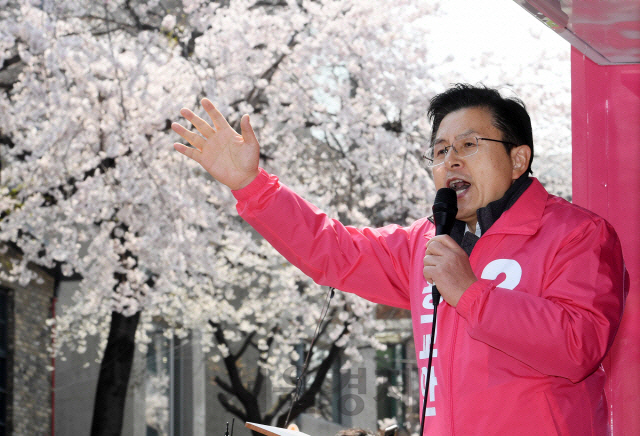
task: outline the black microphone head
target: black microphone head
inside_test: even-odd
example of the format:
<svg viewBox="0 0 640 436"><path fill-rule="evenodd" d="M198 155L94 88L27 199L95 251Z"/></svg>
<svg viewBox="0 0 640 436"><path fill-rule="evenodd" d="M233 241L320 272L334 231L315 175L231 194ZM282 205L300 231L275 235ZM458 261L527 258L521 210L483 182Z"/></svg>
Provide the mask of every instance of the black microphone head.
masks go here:
<svg viewBox="0 0 640 436"><path fill-rule="evenodd" d="M437 191L432 209L435 214L436 211L440 211L444 209L451 210L454 208L457 210L457 198L456 191L451 188L442 188Z"/></svg>
<svg viewBox="0 0 640 436"><path fill-rule="evenodd" d="M434 203L432 208L434 221L436 226L436 235L446 234L450 234L455 222L455 218L458 210L457 205L457 196L455 190L450 188L442 188L437 191Z"/></svg>

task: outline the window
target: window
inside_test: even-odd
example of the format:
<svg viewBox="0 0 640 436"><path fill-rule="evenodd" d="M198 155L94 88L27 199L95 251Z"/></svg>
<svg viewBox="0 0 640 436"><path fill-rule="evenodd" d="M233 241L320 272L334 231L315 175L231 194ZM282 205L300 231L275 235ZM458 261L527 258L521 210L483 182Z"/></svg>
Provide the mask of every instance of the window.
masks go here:
<svg viewBox="0 0 640 436"><path fill-rule="evenodd" d="M204 422L197 418L205 415L205 360L197 334L193 333L184 338L168 335L161 325L157 325L156 331L150 334L151 340L147 350L143 390L144 394L145 436L154 436L204 435Z"/></svg>
<svg viewBox="0 0 640 436"><path fill-rule="evenodd" d="M378 419L383 419L388 418L395 419L399 427L403 427L408 413L406 401L408 397L407 390L409 384L407 379L407 366L406 351L403 344L387 344L387 349L384 351L378 351L376 356L377 364L377 376L381 383L377 387L377 395Z"/></svg>
<svg viewBox="0 0 640 436"><path fill-rule="evenodd" d="M173 364L173 338L167 338L160 332L155 332L152 336L152 340L148 347L147 356L147 370L145 380L145 402L146 436L166 436L174 432L170 432L171 396L172 387L170 382Z"/></svg>

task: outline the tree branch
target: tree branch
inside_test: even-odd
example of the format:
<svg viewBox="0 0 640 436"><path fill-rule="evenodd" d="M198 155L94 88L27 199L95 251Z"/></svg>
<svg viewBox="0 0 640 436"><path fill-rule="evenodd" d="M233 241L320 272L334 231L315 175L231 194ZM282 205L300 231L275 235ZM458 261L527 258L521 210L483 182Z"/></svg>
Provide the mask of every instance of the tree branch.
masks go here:
<svg viewBox="0 0 640 436"><path fill-rule="evenodd" d="M342 349L334 344L330 349L329 353L320 366L313 383L304 393L294 405L291 411L290 420L293 420L315 403L315 399L320 390L328 372L338 357ZM283 427L286 423L284 422L287 418L287 414L281 414L277 420L277 426Z"/></svg>
<svg viewBox="0 0 640 436"><path fill-rule="evenodd" d="M248 93L245 98L236 101L231 104L237 112L237 105L243 101L245 101L253 107L256 107L264 94L264 88L259 88L255 85ZM260 79L264 79L270 83L280 64L288 56L285 54L281 54L269 68L268 68L261 74ZM295 31L287 44L287 48L291 49L297 45L296 37L301 31ZM240 126L240 119L233 123L234 129L239 130Z"/></svg>
<svg viewBox="0 0 640 436"><path fill-rule="evenodd" d="M232 387L226 382L216 375L214 378L215 383L221 388L227 392L234 395L234 391Z"/></svg>
<svg viewBox="0 0 640 436"><path fill-rule="evenodd" d="M266 423L271 423L275 417L286 404L291 400L293 395L297 388L293 388L288 394L284 394L280 396L269 412L265 414L264 419Z"/></svg>
<svg viewBox="0 0 640 436"><path fill-rule="evenodd" d="M247 415L238 408L228 401L227 397L224 394L220 393L217 396L217 397L224 409L236 416L242 420L247 421L248 419Z"/></svg>
<svg viewBox="0 0 640 436"><path fill-rule="evenodd" d="M323 360L319 367L313 382L310 386L293 406L291 411L290 420L294 419L314 404L317 396L320 392L325 379L329 371L340 354L343 348L334 344L348 332L349 322L345 322L343 330L333 343L328 354ZM287 419L287 414L281 414L277 420L277 426L284 427L287 423L283 422Z"/></svg>
<svg viewBox="0 0 640 436"><path fill-rule="evenodd" d="M125 3L125 9L126 9L133 20L137 29L142 31L143 30L159 30L155 27L147 24L142 23L140 19L136 13L135 12L131 4L131 0L126 0Z"/></svg>
<svg viewBox="0 0 640 436"><path fill-rule="evenodd" d="M228 374L230 381L230 387L232 388L234 396L240 401L246 412L246 418L256 422L262 422L262 419L257 399L254 395L245 388L242 382L236 363L236 357L230 353L222 359ZM209 324L214 328L214 336L219 345L223 345L229 349L228 344L225 338L220 325L209 320Z"/></svg>
<svg viewBox="0 0 640 436"><path fill-rule="evenodd" d="M249 335L245 340L238 351L232 356L234 356L236 361L243 355L249 345L251 345L253 337L255 336L256 332L257 331L252 331Z"/></svg>

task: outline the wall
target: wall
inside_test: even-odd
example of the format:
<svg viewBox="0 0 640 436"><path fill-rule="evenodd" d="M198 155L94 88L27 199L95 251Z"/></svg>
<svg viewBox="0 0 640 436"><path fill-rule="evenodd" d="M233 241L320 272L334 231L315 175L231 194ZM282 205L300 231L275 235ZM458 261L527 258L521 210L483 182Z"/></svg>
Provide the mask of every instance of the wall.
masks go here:
<svg viewBox="0 0 640 436"><path fill-rule="evenodd" d="M640 327L640 231L637 224L640 213L640 83L640 64L609 66L599 66L572 48L572 117L573 147L573 202L600 214L615 227L622 243L625 262L631 278L631 283L622 322L614 344L603 364L608 375L607 393L613 436L640 435Z"/></svg>
<svg viewBox="0 0 640 436"><path fill-rule="evenodd" d="M24 286L14 283L1 283L10 290L9 294L11 302L8 327L8 350L12 367L9 371L9 391L8 420L13 436L47 436L51 435L52 398L51 394L52 374L49 370L51 359L47 350L51 340L50 330L45 324L51 313L54 284L52 277L38 268L32 268L39 278ZM7 265L8 259L3 255L2 262L3 266Z"/></svg>

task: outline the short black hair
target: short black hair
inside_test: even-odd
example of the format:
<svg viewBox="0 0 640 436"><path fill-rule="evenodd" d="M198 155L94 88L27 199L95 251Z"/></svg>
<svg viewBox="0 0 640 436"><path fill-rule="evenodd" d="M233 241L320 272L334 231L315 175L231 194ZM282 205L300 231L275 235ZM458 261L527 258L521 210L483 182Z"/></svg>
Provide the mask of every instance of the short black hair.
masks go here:
<svg viewBox="0 0 640 436"><path fill-rule="evenodd" d="M433 146L438 129L443 118L450 113L464 108L479 107L486 108L492 113L494 121L493 125L503 133L503 140L518 145L529 145L531 152L527 173L532 174L531 166L534 154L531 120L524 103L520 99L513 97L504 99L497 90L481 85L477 86L459 83L442 93L437 95L431 99L427 116L432 120L431 147ZM514 146L510 144L503 144L508 154Z"/></svg>

